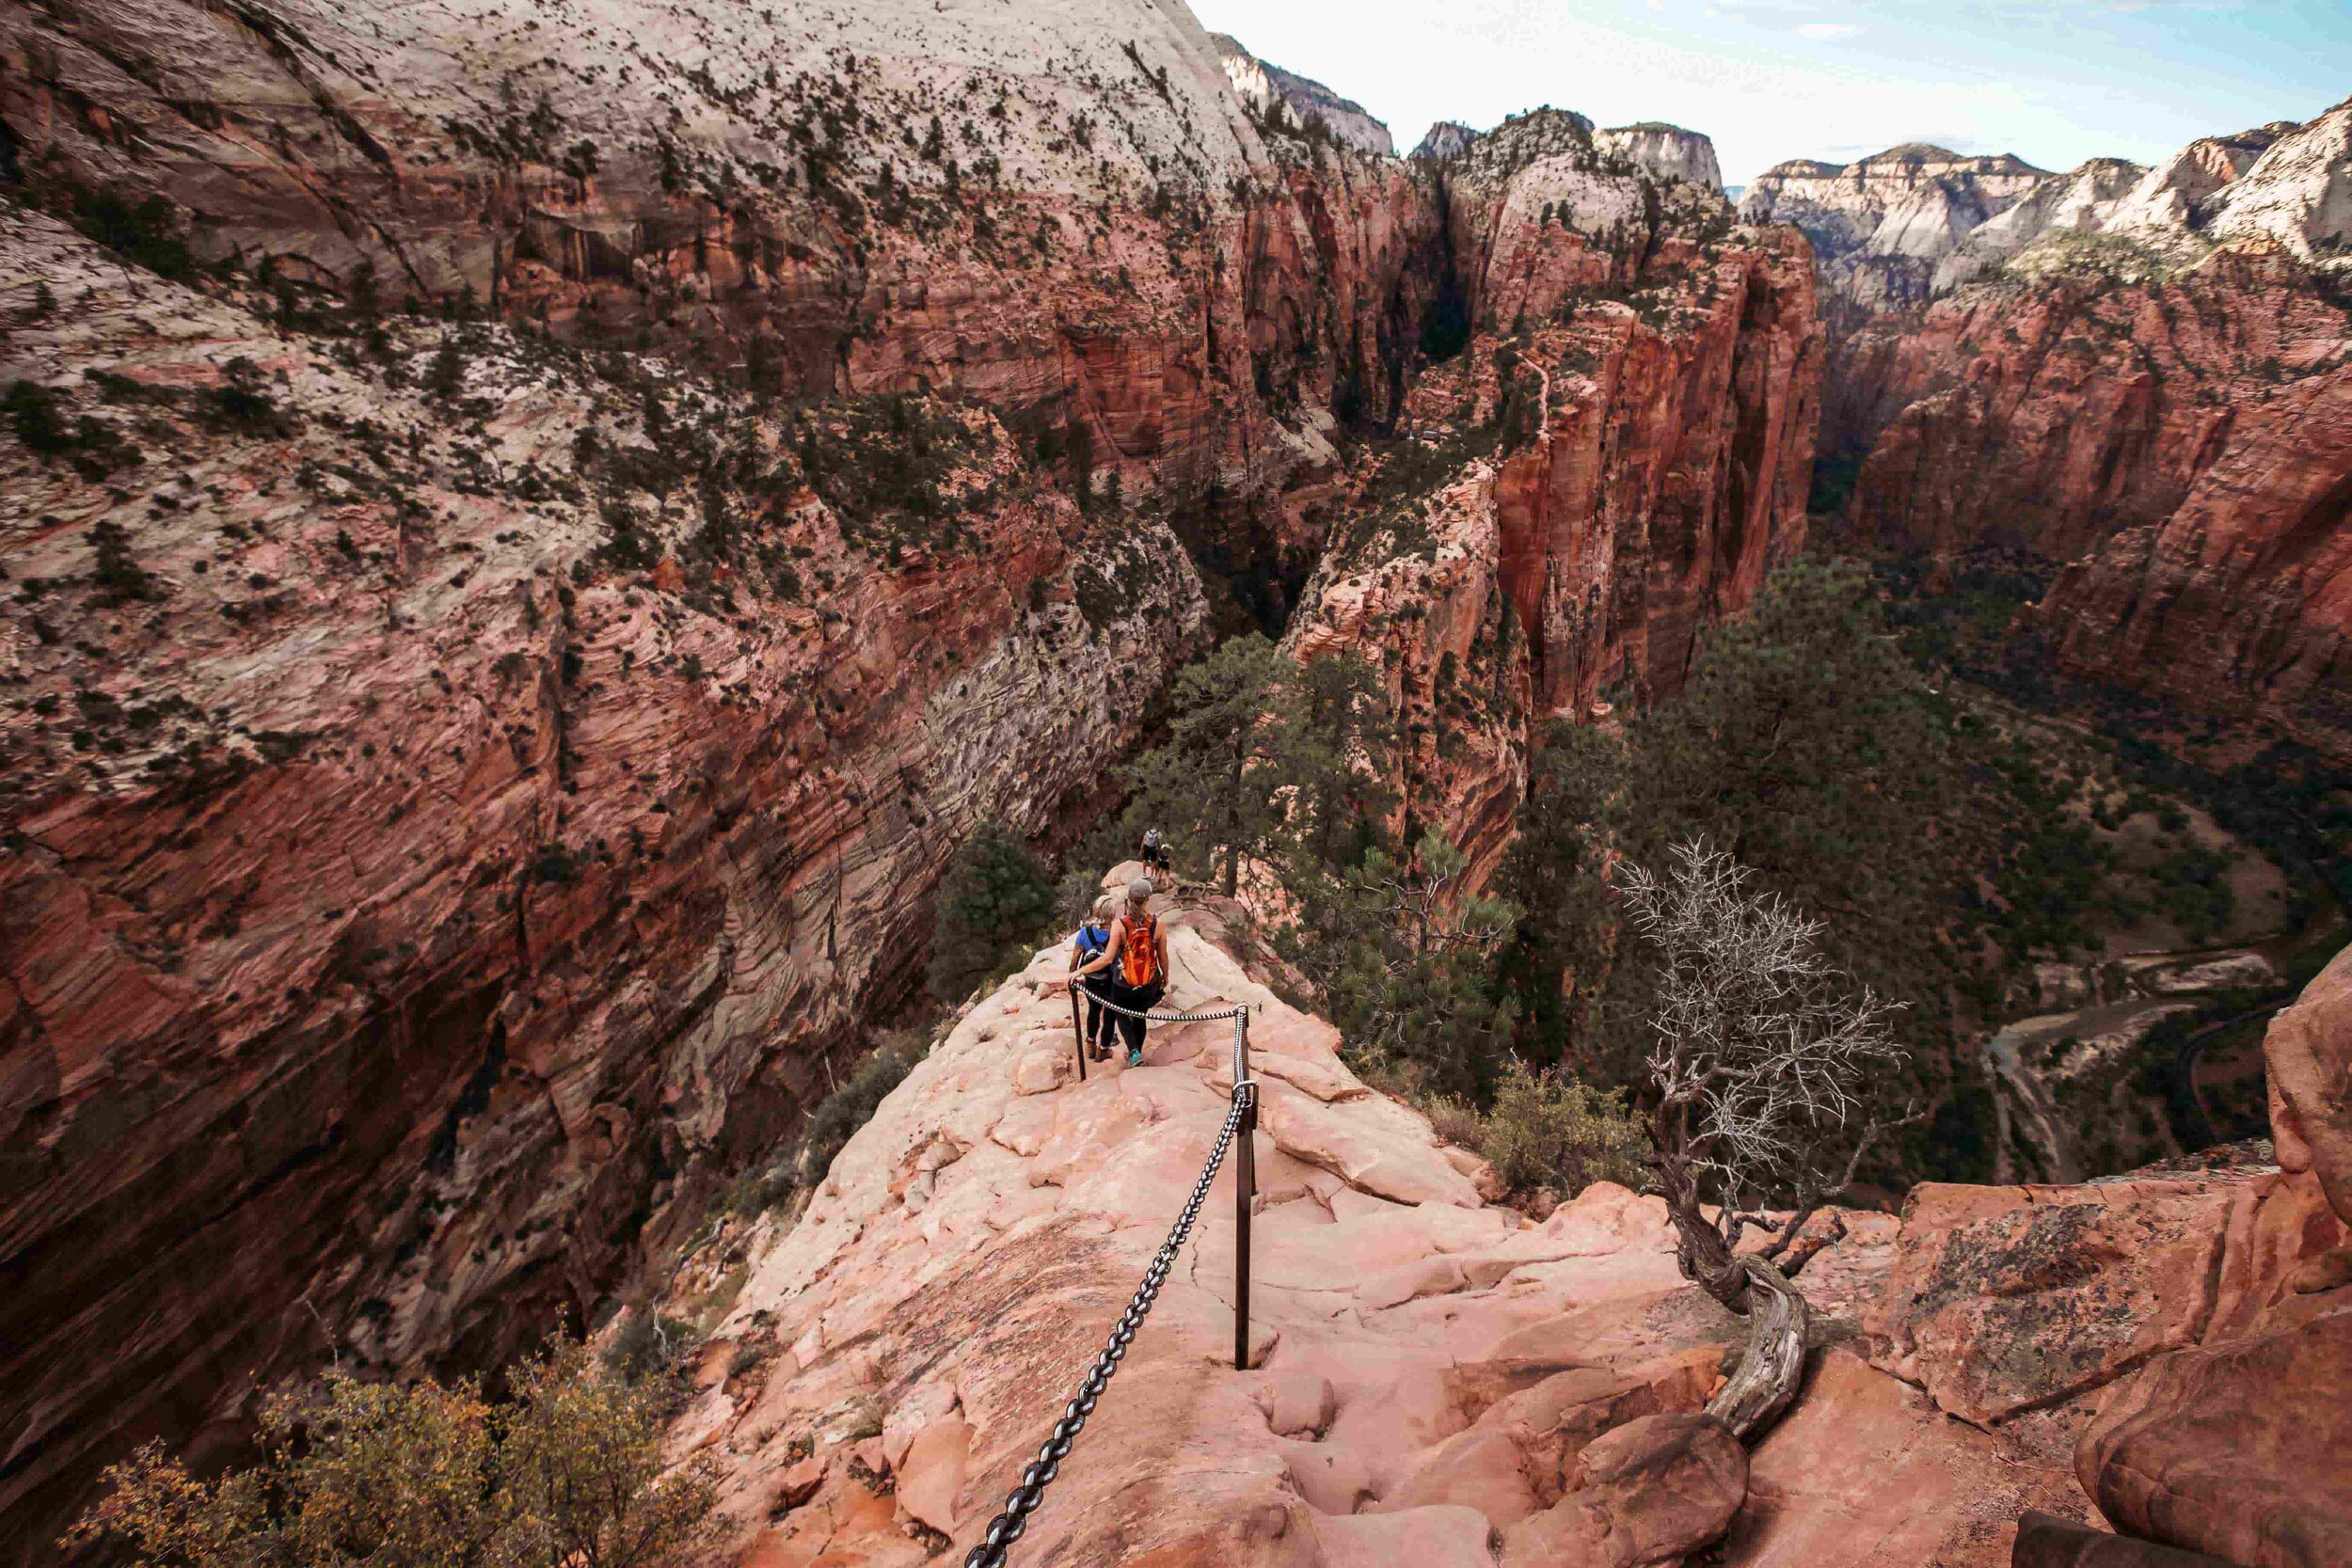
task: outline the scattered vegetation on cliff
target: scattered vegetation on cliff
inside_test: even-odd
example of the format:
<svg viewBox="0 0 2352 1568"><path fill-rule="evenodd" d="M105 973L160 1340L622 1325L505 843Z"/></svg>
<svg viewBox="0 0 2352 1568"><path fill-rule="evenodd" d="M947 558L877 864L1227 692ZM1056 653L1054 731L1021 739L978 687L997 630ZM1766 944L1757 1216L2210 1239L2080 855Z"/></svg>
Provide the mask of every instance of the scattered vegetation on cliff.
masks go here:
<svg viewBox="0 0 2352 1568"><path fill-rule="evenodd" d="M1057 914L1054 880L1044 862L1000 823L985 822L956 849L938 895L926 984L934 998L950 1006L971 993L975 987L1025 962Z"/></svg>
<svg viewBox="0 0 2352 1568"><path fill-rule="evenodd" d="M508 1398L494 1402L475 1381L371 1385L337 1371L316 1389L267 1401L261 1420L262 1463L205 1482L153 1443L105 1473L109 1495L67 1535L65 1546L126 1545L143 1568L336 1568L358 1561L410 1568L545 1568L585 1562L618 1568L670 1568L711 1536L715 1486L709 1464L699 1460L665 1476L659 1449L675 1390L660 1380L627 1380L577 1343L560 1342L507 1370Z"/></svg>

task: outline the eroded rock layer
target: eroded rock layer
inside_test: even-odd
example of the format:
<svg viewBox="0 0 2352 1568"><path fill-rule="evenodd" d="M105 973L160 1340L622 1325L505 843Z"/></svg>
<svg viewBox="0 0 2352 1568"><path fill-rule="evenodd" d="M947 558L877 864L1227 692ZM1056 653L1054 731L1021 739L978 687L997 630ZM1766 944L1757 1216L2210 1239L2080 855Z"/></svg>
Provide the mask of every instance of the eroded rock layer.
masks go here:
<svg viewBox="0 0 2352 1568"><path fill-rule="evenodd" d="M1530 724L1624 672L1671 684L1698 619L1737 606L1792 531L1816 359L1799 242L1730 224L1702 137L1645 125L1605 147L1573 116L1484 139L1454 177L1259 122L1187 12L1155 3L399 8L103 0L68 8L0 6L0 383L11 400L0 448L0 1533L34 1558L103 1463L151 1434L224 1457L262 1389L339 1353L382 1372L483 1368L593 1305L702 1210L716 1179L792 1125L864 1016L914 983L931 886L953 846L988 816L1031 832L1120 751L1226 592L1276 626L1356 499L1341 439L1397 422L1540 430L1450 466L1487 519L1461 637L1509 651L1485 760L1421 768L1488 864L1508 834ZM1422 328L1438 300L1473 301L1481 341L1418 394ZM1454 642L1397 648L1399 696L1426 705ZM1499 372L1493 350L1521 315L1547 361Z"/></svg>
<svg viewBox="0 0 2352 1568"><path fill-rule="evenodd" d="M986 412L926 400L847 402L787 419L625 356L591 361L500 328L392 327L375 348L278 331L239 308L126 269L51 221L8 211L0 230L19 321L38 278L61 303L9 339L8 363L59 386L67 451L0 455L13 598L0 621L7 855L0 858L0 1505L27 1552L97 1456L237 1417L273 1368L306 1366L331 1345L383 1369L492 1361L593 1303L670 1212L825 1090L824 1054L868 998L904 990L924 933L918 891L973 823L993 816L1032 832L1137 721L1104 647L1146 679L1164 678L1202 624L1202 594L1178 545L1108 554ZM901 497L864 488L877 471L914 475Z"/></svg>
<svg viewBox="0 0 2352 1568"><path fill-rule="evenodd" d="M1418 309L1405 273L1428 209L1399 165L1337 149L1268 149L1189 12L1151 3L748 8L708 0L659 9L494 4L459 12L280 1L226 8L180 0L107 0L95 6L0 10L0 119L24 182L61 206L113 182L133 198L158 191L186 216L199 260L230 259L348 291L361 275L386 301L465 299L580 340L689 352L790 393L924 390L977 395L1042 428L1086 427L1096 462L1191 492L1274 490L1317 446L1268 405L1328 407L1341 385L1376 414L1387 408ZM1300 161L1377 187L1378 199L1293 200Z"/></svg>
<svg viewBox="0 0 2352 1568"><path fill-rule="evenodd" d="M1543 724L1587 718L1604 687L1620 682L1646 695L1679 687L1702 626L1751 600L1769 565L1802 546L1821 364L1812 255L1791 229L1735 227L1719 193L1690 181L1664 182L1599 145L1580 117L1549 110L1509 123L1443 166L1452 234L1475 330L1457 359L1422 375L1407 402L1416 440L1392 452L1326 553L1292 636L1302 657L1352 649L1383 668L1406 734L1396 771L1414 819L1438 825L1488 868L1503 849Z"/></svg>
<svg viewBox="0 0 2352 1568"><path fill-rule="evenodd" d="M2352 322L2340 253L2352 224L2352 104L2303 126L2278 125L2197 143L2153 171L2098 164L2043 182L1947 255L1936 283L1957 290L1924 310L1867 322L1833 345L1824 455L1853 481L1849 516L1859 531L1892 546L1947 556L1985 545L2032 551L2061 567L2041 612L2069 671L2169 698L2194 712L2265 721L2339 761L2352 758L2352 673L2343 655L2352 610Z"/></svg>

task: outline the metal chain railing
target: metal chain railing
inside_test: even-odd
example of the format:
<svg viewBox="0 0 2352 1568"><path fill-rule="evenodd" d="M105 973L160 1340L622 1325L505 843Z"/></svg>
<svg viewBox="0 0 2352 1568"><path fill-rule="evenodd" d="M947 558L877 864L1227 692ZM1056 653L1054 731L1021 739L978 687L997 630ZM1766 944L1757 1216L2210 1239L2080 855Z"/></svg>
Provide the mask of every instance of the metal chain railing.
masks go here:
<svg viewBox="0 0 2352 1568"><path fill-rule="evenodd" d="M1235 1081L1232 1106L1192 1193L1085 1380L981 1539L965 1557L965 1568L1002 1568L1010 1546L1024 1535L1027 1523L1102 1396L1154 1302L1196 1221L1212 1184L1238 1133L1244 1140L1237 1176L1239 1212L1244 1224L1237 1262L1236 1368L1247 1358L1247 1219L1254 1180L1254 1163L1247 1138L1255 1125L1256 1085L1248 1074L1247 1005L1202 1013L1139 1012L1102 1001L1087 993L1118 1015L1156 1022L1235 1022Z"/></svg>

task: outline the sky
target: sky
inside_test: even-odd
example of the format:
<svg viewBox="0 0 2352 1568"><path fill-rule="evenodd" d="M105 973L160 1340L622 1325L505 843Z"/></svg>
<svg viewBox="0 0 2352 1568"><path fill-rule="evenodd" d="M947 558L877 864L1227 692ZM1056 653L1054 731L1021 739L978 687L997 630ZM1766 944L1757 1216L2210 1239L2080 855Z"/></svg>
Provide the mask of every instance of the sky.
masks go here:
<svg viewBox="0 0 2352 1568"><path fill-rule="evenodd" d="M2096 4L1979 0L1859 0L1847 6L1781 0L1190 0L1204 26L1232 35L1260 58L1324 83L1388 123L1402 153L1441 118L1486 130L1509 114L1545 103L1583 112L1602 126L1663 119L1710 135L1727 183L1740 184L1774 163L1804 156L1842 164L1905 141L1931 142L1966 153L2010 152L2052 170L2105 154L2152 164L2189 140L2279 119L2307 120L2352 94L2352 4L2344 0L2111 0Z"/></svg>

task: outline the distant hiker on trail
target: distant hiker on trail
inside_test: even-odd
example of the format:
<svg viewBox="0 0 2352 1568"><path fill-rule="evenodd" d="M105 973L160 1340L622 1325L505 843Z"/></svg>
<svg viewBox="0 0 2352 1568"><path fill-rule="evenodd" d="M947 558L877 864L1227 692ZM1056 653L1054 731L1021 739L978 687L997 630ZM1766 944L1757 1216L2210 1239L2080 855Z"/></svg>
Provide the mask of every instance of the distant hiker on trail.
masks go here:
<svg viewBox="0 0 2352 1568"><path fill-rule="evenodd" d="M1073 937L1071 961L1072 986L1088 1000L1080 1044L1096 1062L1109 1058L1114 1027L1113 1015L1100 1004L1110 976L1104 972L1080 978L1081 966L1106 954L1112 927L1122 906L1121 898L1106 892L1096 900L1089 914Z"/></svg>
<svg viewBox="0 0 2352 1568"><path fill-rule="evenodd" d="M1135 879L1128 887L1124 911L1113 922L1106 950L1079 968L1075 975L1105 974L1099 995L1120 1007L1137 1014L1150 1010L1164 997L1168 965L1166 935L1147 908L1156 889L1149 877ZM1117 1015L1116 1024L1128 1048L1127 1066L1142 1066L1143 1018Z"/></svg>
<svg viewBox="0 0 2352 1568"><path fill-rule="evenodd" d="M1172 862L1159 831L1153 828L1147 831L1143 838L1140 858L1144 865L1157 878L1157 874L1172 872Z"/></svg>

